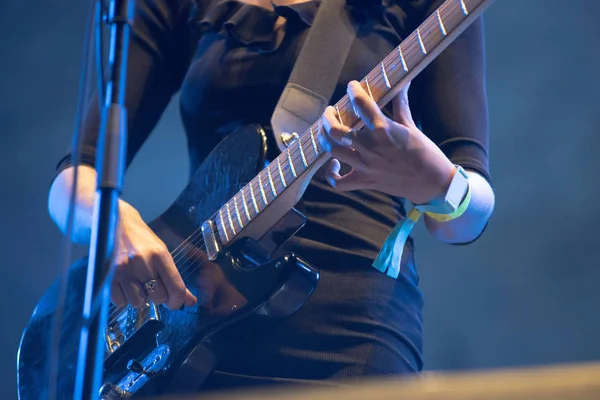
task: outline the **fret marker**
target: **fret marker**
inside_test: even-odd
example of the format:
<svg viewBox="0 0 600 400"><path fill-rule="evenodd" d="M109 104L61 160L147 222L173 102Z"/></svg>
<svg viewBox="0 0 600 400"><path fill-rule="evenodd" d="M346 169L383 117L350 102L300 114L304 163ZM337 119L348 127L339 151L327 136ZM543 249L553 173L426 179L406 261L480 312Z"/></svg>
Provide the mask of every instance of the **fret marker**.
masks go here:
<svg viewBox="0 0 600 400"><path fill-rule="evenodd" d="M293 162L293 161L291 157L291 149L288 149L287 154L288 163L290 166L290 170L294 179L295 177L296 179L297 175ZM298 144L300 148L301 156L302 154L302 152L300 143L298 141Z"/></svg>
<svg viewBox="0 0 600 400"><path fill-rule="evenodd" d="M259 180L259 186L262 197L265 204L266 206L268 203L267 198L264 191L262 182L260 173L258 176Z"/></svg>
<svg viewBox="0 0 600 400"><path fill-rule="evenodd" d="M417 35L420 47L423 54L426 55L427 53L427 51L424 44L420 33L420 29L418 27L417 30Z"/></svg>
<svg viewBox="0 0 600 400"><path fill-rule="evenodd" d="M303 148L303 144L300 139L299 141L298 139L298 144L301 156L302 162L305 168L308 168L308 164L305 156ZM295 169L293 171L295 174ZM295 175L294 177L296 177Z"/></svg>
<svg viewBox="0 0 600 400"><path fill-rule="evenodd" d="M222 207L219 211L221 221L221 225L222 229L225 234L225 237L228 242L229 240L229 238L225 223L223 215Z"/></svg>
<svg viewBox="0 0 600 400"><path fill-rule="evenodd" d="M241 192L242 200L245 213L248 221L251 221L251 217L250 215L245 196L243 189L239 192Z"/></svg>
<svg viewBox="0 0 600 400"><path fill-rule="evenodd" d="M464 0L460 0L460 2L461 8L464 14L467 15L468 15L468 11L465 3Z"/></svg>
<svg viewBox="0 0 600 400"><path fill-rule="evenodd" d="M270 166L269 166L265 169L267 169L268 177L271 189L272 192L275 197L277 196L277 193L275 188L273 178L272 180L272 175L270 170Z"/></svg>
<svg viewBox="0 0 600 400"><path fill-rule="evenodd" d="M234 203L235 213L236 213L236 217L240 226L240 228L244 229L244 226L241 219L237 203L235 196L233 199Z"/></svg>
<svg viewBox="0 0 600 400"><path fill-rule="evenodd" d="M341 115L340 110L339 112L338 104L335 104L334 107L336 111L338 119L340 123L340 124L344 125Z"/></svg>
<svg viewBox="0 0 600 400"><path fill-rule="evenodd" d="M381 69L381 73L383 77L385 85L387 89L391 89L391 85L386 72L385 67L383 61L380 65Z"/></svg>
<svg viewBox="0 0 600 400"><path fill-rule="evenodd" d="M319 156L319 154L316 142L314 136L313 130L312 129L312 125L309 129L309 131L312 143L313 148L316 155L317 156Z"/></svg>
<svg viewBox="0 0 600 400"><path fill-rule="evenodd" d="M251 181L249 185L250 189L250 193L253 206L256 213L257 214L259 214L259 211L256 199L254 193ZM260 175L259 177L259 186L260 184Z"/></svg>
<svg viewBox="0 0 600 400"><path fill-rule="evenodd" d="M441 17L439 9L436 12L437 19L440 29L441 33L442 31L443 36L446 36L447 34L444 24Z"/></svg>
<svg viewBox="0 0 600 400"><path fill-rule="evenodd" d="M365 81L366 87L370 97L374 100L370 87L368 80L368 77L365 77Z"/></svg>
<svg viewBox="0 0 600 400"><path fill-rule="evenodd" d="M281 169L280 159L281 158L277 157L277 161L278 171L282 182L285 189L288 186L284 176L282 168ZM288 152L289 154L289 151Z"/></svg>
<svg viewBox="0 0 600 400"><path fill-rule="evenodd" d="M229 203L226 204L226 205L228 217L228 220L233 233L234 233L235 236L237 233L233 224L233 222L229 207Z"/></svg>
<svg viewBox="0 0 600 400"><path fill-rule="evenodd" d="M407 72L408 72L408 68L405 60L401 46L398 46L398 51L399 55L402 65L404 71Z"/></svg>

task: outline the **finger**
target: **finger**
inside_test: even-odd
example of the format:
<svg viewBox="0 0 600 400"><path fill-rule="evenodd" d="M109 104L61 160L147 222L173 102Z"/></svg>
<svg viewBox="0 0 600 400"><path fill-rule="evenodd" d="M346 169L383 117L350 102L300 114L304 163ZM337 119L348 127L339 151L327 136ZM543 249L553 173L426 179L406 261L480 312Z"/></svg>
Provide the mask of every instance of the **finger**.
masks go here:
<svg viewBox="0 0 600 400"><path fill-rule="evenodd" d="M140 284L132 277L128 278L130 279L122 280L119 282L122 289L125 295L127 302L128 303L135 308L142 308L146 303L146 295Z"/></svg>
<svg viewBox="0 0 600 400"><path fill-rule="evenodd" d="M168 296L167 291L161 279L157 279L154 287L150 290L146 290L146 292L148 299L157 304L162 304L168 301ZM151 278L140 282L144 287L144 283L148 282L151 280L157 278Z"/></svg>
<svg viewBox="0 0 600 400"><path fill-rule="evenodd" d="M338 118L337 111L333 107L329 106L325 110L323 114L323 128L324 138L328 141L330 146L336 143L347 146L351 146L351 140L343 135L351 129L340 122Z"/></svg>
<svg viewBox="0 0 600 400"><path fill-rule="evenodd" d="M382 112L377 104L367 92L365 91L360 83L356 81L352 81L348 84L347 93L357 113L368 129L375 132L376 131L387 130L389 125L389 120Z"/></svg>
<svg viewBox="0 0 600 400"><path fill-rule="evenodd" d="M332 159L330 164L326 175L329 183L334 188L339 191L348 191L364 189L366 188L365 184L361 180L360 175L355 168L343 176L339 174L340 167L340 162L336 159Z"/></svg>
<svg viewBox="0 0 600 400"><path fill-rule="evenodd" d="M197 299L192 293L189 289L186 288L186 295L184 304L186 307L190 307L197 303Z"/></svg>
<svg viewBox="0 0 600 400"><path fill-rule="evenodd" d="M112 283L111 284L111 300L116 307L122 308L126 306L127 304L126 298L124 293L119 283L113 279Z"/></svg>
<svg viewBox="0 0 600 400"><path fill-rule="evenodd" d="M147 299L157 304L164 304L168 299L167 291L161 279L159 279L155 270L149 263L140 257L130 257L130 263L136 266L129 271L135 270L135 275L144 291ZM151 288L146 286L153 280L154 284Z"/></svg>
<svg viewBox="0 0 600 400"><path fill-rule="evenodd" d="M351 141L351 148L357 151L359 156L363 156L367 157L373 153L376 148L377 143L373 140L375 135L366 128L357 131L353 129L346 132L345 136L352 138Z"/></svg>
<svg viewBox="0 0 600 400"><path fill-rule="evenodd" d="M152 259L152 263L155 271L158 271L159 277L163 282L167 292L167 300L165 303L167 307L173 310L180 309L183 305L188 306L195 305L196 299L186 287L170 255L168 254L165 256L157 256Z"/></svg>
<svg viewBox="0 0 600 400"><path fill-rule="evenodd" d="M324 134L320 136L321 145L334 157L354 167L359 166L363 164L359 153L353 148L354 142L352 138L346 134L351 130L339 122L337 118L337 113L333 107L327 107L323 115L323 130Z"/></svg>
<svg viewBox="0 0 600 400"><path fill-rule="evenodd" d="M414 127L415 125L410 108L408 96L408 92L410 87L410 82L406 85L405 85L397 96L393 98L392 105L393 103L393 110L394 120L399 123L404 125Z"/></svg>

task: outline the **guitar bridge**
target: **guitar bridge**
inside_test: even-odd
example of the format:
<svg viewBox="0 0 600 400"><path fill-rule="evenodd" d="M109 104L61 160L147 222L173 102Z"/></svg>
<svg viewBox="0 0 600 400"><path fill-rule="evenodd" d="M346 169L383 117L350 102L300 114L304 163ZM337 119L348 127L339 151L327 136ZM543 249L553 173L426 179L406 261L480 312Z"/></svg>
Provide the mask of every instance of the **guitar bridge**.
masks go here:
<svg viewBox="0 0 600 400"><path fill-rule="evenodd" d="M110 316L105 333L105 365L111 365L121 359L130 351L134 348L149 346L154 344L156 335L162 329L164 325L160 319L158 307L153 303L149 302L144 307L137 309L129 306L120 310L115 308L110 311L116 315ZM130 339L135 336L136 337L135 344Z"/></svg>

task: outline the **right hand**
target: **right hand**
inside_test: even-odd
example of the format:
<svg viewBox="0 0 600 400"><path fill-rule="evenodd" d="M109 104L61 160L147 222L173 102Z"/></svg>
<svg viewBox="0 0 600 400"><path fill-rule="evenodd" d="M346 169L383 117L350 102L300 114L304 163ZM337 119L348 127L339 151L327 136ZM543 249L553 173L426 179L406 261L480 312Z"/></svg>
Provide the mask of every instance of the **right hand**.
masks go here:
<svg viewBox="0 0 600 400"><path fill-rule="evenodd" d="M165 304L170 310L180 309L183 305L187 307L192 306L196 303L197 299L187 288L177 269L170 253L163 241L146 225L137 211L128 204L121 202L120 213L120 225L119 238L115 255L116 269L111 290L111 300L117 307L123 307L129 304L136 308L142 308L148 299L157 304ZM152 292L147 294L143 284L154 279L158 280Z"/></svg>

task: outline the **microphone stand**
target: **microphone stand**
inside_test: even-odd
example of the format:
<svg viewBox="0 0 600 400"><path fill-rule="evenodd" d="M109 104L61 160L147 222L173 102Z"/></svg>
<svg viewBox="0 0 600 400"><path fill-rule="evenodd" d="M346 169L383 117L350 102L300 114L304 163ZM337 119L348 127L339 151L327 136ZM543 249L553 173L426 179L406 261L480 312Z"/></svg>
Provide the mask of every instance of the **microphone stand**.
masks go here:
<svg viewBox="0 0 600 400"><path fill-rule="evenodd" d="M92 227L83 311L83 322L81 330L74 395L74 400L97 399L103 377L105 344L104 339L110 301L110 282L115 271L111 271L119 222L118 205L123 182L125 163L127 128L127 118L125 106L127 63L130 34L134 11L134 0L110 0L107 22L110 28L110 45L108 55L108 66L109 74L101 116L100 131L97 146L96 168L98 176Z"/></svg>

